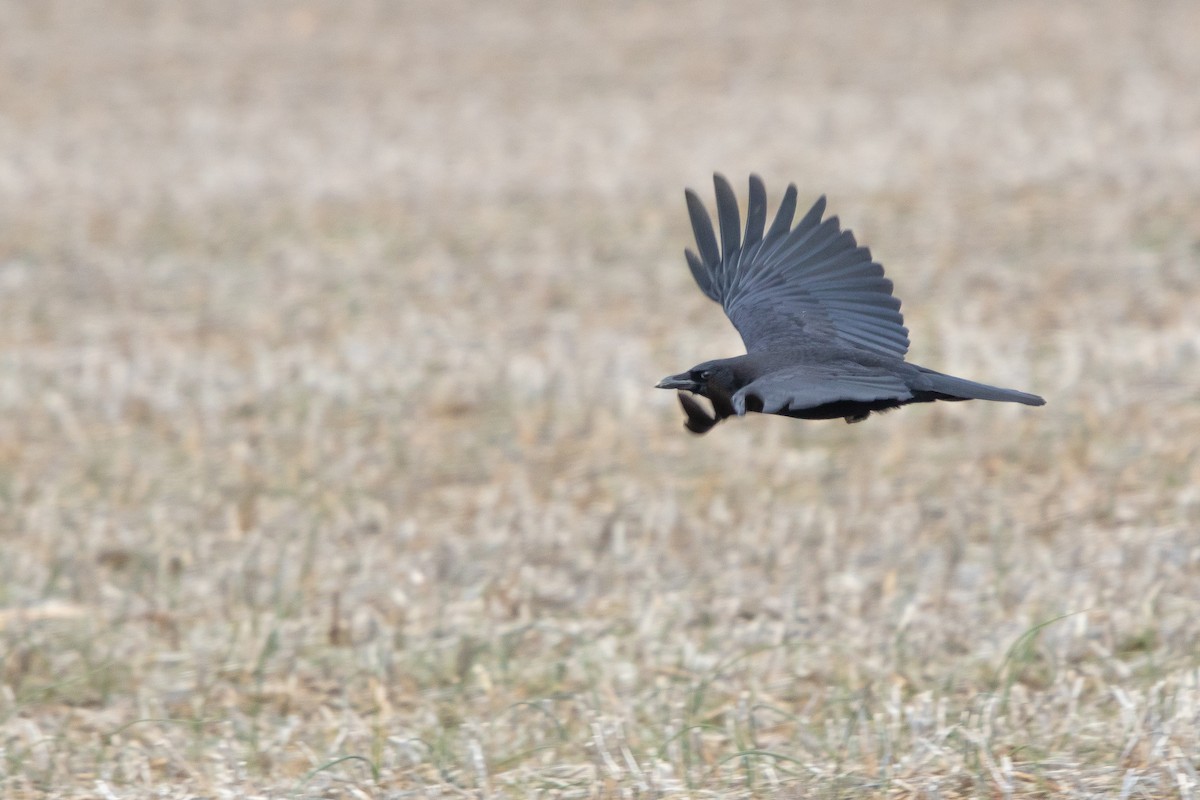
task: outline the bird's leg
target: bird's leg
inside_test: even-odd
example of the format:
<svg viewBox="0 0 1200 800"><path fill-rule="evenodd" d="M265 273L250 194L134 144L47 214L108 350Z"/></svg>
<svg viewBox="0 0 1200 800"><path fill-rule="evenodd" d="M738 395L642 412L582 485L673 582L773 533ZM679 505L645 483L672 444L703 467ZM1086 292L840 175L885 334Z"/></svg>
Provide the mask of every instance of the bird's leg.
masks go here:
<svg viewBox="0 0 1200 800"><path fill-rule="evenodd" d="M871 412L869 411L865 411L853 415L849 415L844 418L847 424L852 424L861 422L867 419Z"/></svg>
<svg viewBox="0 0 1200 800"><path fill-rule="evenodd" d="M678 391L678 397L681 405L687 416L685 427L690 431L696 434L704 434L717 424L718 420L712 416L688 394Z"/></svg>

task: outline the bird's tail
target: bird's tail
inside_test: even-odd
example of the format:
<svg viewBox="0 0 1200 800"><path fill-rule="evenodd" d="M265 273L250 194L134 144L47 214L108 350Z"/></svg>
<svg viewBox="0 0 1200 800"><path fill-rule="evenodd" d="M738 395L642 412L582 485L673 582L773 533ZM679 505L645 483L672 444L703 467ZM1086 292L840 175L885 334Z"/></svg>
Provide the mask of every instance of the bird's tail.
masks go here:
<svg viewBox="0 0 1200 800"><path fill-rule="evenodd" d="M1002 388L976 382L940 373L923 367L919 367L923 380L917 388L944 396L937 399L952 400L977 399L1004 402L1014 402L1034 406L1045 405L1045 400L1040 396L1015 390Z"/></svg>

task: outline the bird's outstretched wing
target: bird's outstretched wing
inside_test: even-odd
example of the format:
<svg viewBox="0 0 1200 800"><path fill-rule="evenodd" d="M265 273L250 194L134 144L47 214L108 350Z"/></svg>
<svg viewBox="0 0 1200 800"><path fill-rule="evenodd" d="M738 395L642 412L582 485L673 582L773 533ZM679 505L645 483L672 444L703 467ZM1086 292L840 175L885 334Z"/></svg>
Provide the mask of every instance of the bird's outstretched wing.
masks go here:
<svg viewBox="0 0 1200 800"><path fill-rule="evenodd" d="M690 190L684 192L699 252L684 252L693 275L706 296L720 303L750 352L795 347L836 340L890 356L903 358L910 344L898 301L892 294L892 282L884 276L882 265L872 262L869 248L858 247L852 232L841 230L836 216L822 221L826 200L822 195L794 228L797 190L790 184L770 228L766 229L766 192L758 175L750 175L746 229L743 237L737 200L728 181L720 174L714 175L720 243L700 197Z"/></svg>

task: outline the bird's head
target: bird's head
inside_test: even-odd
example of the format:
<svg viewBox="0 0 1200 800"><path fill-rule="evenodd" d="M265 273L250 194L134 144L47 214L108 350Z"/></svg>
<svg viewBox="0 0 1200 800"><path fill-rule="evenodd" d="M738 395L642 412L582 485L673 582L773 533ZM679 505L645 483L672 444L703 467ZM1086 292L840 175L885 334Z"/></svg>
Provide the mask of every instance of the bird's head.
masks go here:
<svg viewBox="0 0 1200 800"><path fill-rule="evenodd" d="M686 391L705 396L711 399L718 397L728 397L740 388L735 372L724 360L703 362L683 373L664 378L657 384L656 388Z"/></svg>
<svg viewBox="0 0 1200 800"><path fill-rule="evenodd" d="M746 355L738 358L717 360L702 363L683 373L666 377L657 384L657 388L678 390L680 402L688 418L685 426L694 433L701 434L709 430L718 422L738 412L732 402L733 395L745 384L753 379ZM712 403L711 415L686 392L704 396Z"/></svg>

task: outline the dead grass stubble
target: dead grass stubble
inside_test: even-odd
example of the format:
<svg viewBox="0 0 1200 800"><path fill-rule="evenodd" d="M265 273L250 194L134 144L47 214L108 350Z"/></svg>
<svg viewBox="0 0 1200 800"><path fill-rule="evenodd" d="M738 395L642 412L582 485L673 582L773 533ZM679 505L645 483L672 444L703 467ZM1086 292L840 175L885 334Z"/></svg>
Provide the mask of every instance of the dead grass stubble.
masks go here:
<svg viewBox="0 0 1200 800"><path fill-rule="evenodd" d="M0 538L0 784L6 796L713 796L834 795L1195 797L1200 760L1198 370L1200 115L1196 5L1162 3L1151 17L1115 3L949 7L924 1L893 17L841 5L611 9L274 3L247 9L209 2L184 6L7 4L0 16ZM679 189L712 169L764 172L774 200L788 178L831 200L899 282L919 363L1047 395L1045 410L988 406L908 409L854 427L752 418L697 441L683 434L673 398L650 388L660 376L738 347L734 334L692 286L678 251L688 236Z"/></svg>

